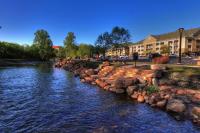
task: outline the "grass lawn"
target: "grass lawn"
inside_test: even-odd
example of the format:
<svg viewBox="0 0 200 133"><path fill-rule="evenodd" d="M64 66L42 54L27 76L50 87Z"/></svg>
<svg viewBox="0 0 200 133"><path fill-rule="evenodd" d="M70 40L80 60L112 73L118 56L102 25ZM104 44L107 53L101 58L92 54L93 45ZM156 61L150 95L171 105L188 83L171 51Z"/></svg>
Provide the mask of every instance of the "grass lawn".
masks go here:
<svg viewBox="0 0 200 133"><path fill-rule="evenodd" d="M187 67L183 66L185 67L179 66L171 66L173 65L169 66L168 67L169 72L179 72L187 76L196 75L200 75L200 68Z"/></svg>

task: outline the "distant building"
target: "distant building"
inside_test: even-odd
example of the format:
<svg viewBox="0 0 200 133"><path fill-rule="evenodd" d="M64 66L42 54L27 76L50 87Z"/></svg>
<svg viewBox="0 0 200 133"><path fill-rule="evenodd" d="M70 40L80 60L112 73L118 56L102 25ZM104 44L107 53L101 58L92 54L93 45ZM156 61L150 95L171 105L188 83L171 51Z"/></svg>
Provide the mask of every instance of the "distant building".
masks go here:
<svg viewBox="0 0 200 133"><path fill-rule="evenodd" d="M106 56L128 56L129 54L129 47L127 46L123 46L119 47L116 48L114 47L112 48L107 50L106 52Z"/></svg>
<svg viewBox="0 0 200 133"><path fill-rule="evenodd" d="M52 46L53 49L59 50L61 47L62 46Z"/></svg>
<svg viewBox="0 0 200 133"><path fill-rule="evenodd" d="M180 39L179 38L180 36L178 31L176 31L172 32L158 35L150 35L146 38L138 42L134 43L131 45L129 45L129 51L127 56L132 56L133 53L136 52L141 56L145 56L149 53L157 53L161 54L161 47L164 45L169 46L170 52L170 54L178 55L179 53L179 43ZM195 29L190 29L186 30L183 32L181 52L183 53L200 52L200 28L193 28ZM114 50L108 50L110 56L112 55L116 55L116 52L119 56L119 53L115 51L117 50L112 49Z"/></svg>

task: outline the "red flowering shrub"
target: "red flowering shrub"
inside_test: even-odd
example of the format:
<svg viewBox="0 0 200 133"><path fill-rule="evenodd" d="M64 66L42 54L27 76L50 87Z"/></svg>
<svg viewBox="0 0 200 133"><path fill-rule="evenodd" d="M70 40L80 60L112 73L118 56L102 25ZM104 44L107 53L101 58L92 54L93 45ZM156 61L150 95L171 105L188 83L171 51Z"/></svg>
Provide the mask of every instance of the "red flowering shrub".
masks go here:
<svg viewBox="0 0 200 133"><path fill-rule="evenodd" d="M153 63L158 64L167 64L169 61L169 56L160 56L162 57L157 57L153 59Z"/></svg>

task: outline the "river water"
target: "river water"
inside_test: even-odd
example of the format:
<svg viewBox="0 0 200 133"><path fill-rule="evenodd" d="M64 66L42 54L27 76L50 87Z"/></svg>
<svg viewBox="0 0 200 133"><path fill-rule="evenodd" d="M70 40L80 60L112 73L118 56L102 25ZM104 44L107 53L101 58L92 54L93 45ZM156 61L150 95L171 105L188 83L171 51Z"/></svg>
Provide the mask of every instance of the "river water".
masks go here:
<svg viewBox="0 0 200 133"><path fill-rule="evenodd" d="M118 95L108 92L102 90L97 87L88 84L80 83L79 78L73 77L72 74L61 69L53 68L43 64L36 67L12 67L0 68L0 133L31 132L53 132L57 133L61 132L78 133L85 133L90 132L99 133L135 133L139 132L150 133L181 133L200 132L200 128L196 127L189 121L176 121L169 115L161 110L149 107L148 105L135 103L130 99L123 95Z"/></svg>

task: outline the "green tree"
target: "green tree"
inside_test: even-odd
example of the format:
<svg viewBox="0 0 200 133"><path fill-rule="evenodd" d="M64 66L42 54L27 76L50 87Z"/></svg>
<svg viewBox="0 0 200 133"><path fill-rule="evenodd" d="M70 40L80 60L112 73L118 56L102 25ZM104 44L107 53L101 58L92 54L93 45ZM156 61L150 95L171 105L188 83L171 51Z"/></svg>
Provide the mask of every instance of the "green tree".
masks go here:
<svg viewBox="0 0 200 133"><path fill-rule="evenodd" d="M111 47L113 42L112 43L112 38L111 34L107 33L109 32L104 32L103 34L99 35L95 43L96 47L100 50L102 50L98 52L105 55L106 48L107 49Z"/></svg>
<svg viewBox="0 0 200 133"><path fill-rule="evenodd" d="M37 30L34 35L35 35L35 37L33 43L39 50L39 52L38 50L41 59L44 60L49 60L53 55L53 50L52 45L53 45L49 35L47 31L43 30Z"/></svg>
<svg viewBox="0 0 200 133"><path fill-rule="evenodd" d="M112 31L111 35L112 37L112 41L115 46L119 46L117 45L128 43L130 40L131 34L130 36L129 30L122 27L119 27L117 26L113 28Z"/></svg>
<svg viewBox="0 0 200 133"><path fill-rule="evenodd" d="M68 57L75 58L77 56L77 52L78 48L75 43L76 36L75 36L73 32L69 32L64 41L64 45L66 50L66 56Z"/></svg>
<svg viewBox="0 0 200 133"><path fill-rule="evenodd" d="M66 57L65 48L64 47L60 47L57 51L56 49L55 52L56 57L61 58L65 58Z"/></svg>
<svg viewBox="0 0 200 133"><path fill-rule="evenodd" d="M94 47L91 45L84 44L80 44L78 48L78 50L77 55L81 57L82 58L87 57L91 57L93 53Z"/></svg>
<svg viewBox="0 0 200 133"><path fill-rule="evenodd" d="M38 52L38 50L35 46L31 45L33 46L26 45L22 45L14 43L4 42L0 42L0 58L18 59L40 59Z"/></svg>

